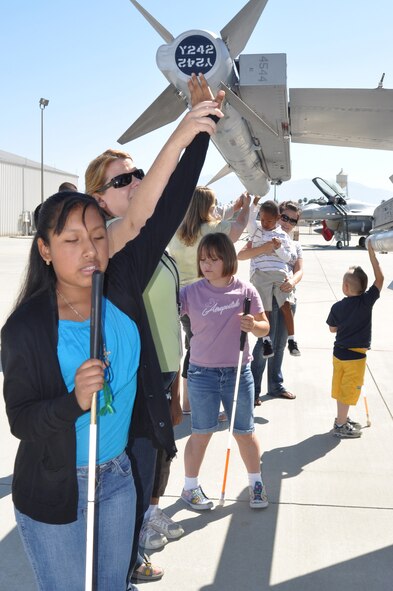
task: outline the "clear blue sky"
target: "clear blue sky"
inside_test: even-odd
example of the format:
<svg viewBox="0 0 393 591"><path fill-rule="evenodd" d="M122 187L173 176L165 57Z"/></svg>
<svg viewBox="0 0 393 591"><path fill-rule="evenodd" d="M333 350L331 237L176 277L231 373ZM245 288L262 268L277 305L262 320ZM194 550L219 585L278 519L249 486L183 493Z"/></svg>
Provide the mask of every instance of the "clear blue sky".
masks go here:
<svg viewBox="0 0 393 591"><path fill-rule="evenodd" d="M0 97L0 149L40 162L40 96L50 100L44 114L44 159L46 164L80 175L79 188L84 188L84 170L91 159L107 148L118 146L116 140L168 84L155 63L155 53L162 40L128 0L9 0L2 5L1 18L0 56L2 89ZM328 0L269 0L245 50L246 53L287 53L288 87L375 88L381 76L386 71L384 88L393 88L393 50L392 37L393 5L391 0ZM393 191L388 177L393 173L393 152L291 144L293 180L318 176L333 178L342 167L349 176L349 180ZM186 2L182 0L141 0L141 4L175 36L188 29L202 28L217 32L246 4L243 0ZM126 145L125 149L132 153L138 165L147 169L172 129L168 127ZM212 176L225 164L212 145L204 170L205 176Z"/></svg>

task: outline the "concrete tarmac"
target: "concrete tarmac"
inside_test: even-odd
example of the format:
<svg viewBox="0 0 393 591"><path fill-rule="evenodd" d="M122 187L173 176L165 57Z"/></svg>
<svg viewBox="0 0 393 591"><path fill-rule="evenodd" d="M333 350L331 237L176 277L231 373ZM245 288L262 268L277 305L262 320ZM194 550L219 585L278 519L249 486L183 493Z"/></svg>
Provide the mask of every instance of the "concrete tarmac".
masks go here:
<svg viewBox="0 0 393 591"><path fill-rule="evenodd" d="M342 298L341 285L343 274L350 265L362 265L373 282L367 251L356 247L355 237L350 247L339 251L306 230L301 236L304 253L304 278L297 288L298 306L295 323L301 357L295 358L286 353L283 366L286 387L298 396L295 400L274 399L264 395L262 405L255 410L256 431L262 446L261 464L270 504L266 510L251 510L248 505L247 475L234 442L232 449L224 508L218 506L223 475L228 425L224 423L212 439L201 470L200 480L205 492L216 503L213 510L201 514L188 509L179 497L183 484L183 452L190 430L190 418L186 416L176 431L179 454L173 463L169 483L161 505L171 517L183 524L185 535L179 540L169 542L162 550L151 553L153 563L165 568L162 581L137 585L141 589L155 591L242 591L330 591L335 588L350 591L390 591L393 578L393 471L392 460L393 438L393 314L393 291L387 288L393 277L393 253L378 255L385 277L385 287L374 309L372 349L368 354L364 391L368 399L371 427L367 428L364 401L360 399L350 416L364 425L362 437L356 440L339 440L331 435L336 403L330 398L332 345L334 339L325 322L332 303ZM35 590L34 580L16 529L10 492L14 458L18 443L10 434L2 397L0 403L0 591ZM0 323L4 322L16 294L31 240L0 238ZM240 277L248 279L248 262L241 262L239 272ZM60 569L73 568L65 563Z"/></svg>

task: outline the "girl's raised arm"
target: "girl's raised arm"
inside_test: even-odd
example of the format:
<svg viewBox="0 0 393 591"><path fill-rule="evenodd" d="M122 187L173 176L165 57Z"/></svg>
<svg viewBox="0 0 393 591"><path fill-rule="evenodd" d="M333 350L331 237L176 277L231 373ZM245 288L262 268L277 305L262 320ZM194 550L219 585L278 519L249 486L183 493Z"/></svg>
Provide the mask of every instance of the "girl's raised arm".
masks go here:
<svg viewBox="0 0 393 591"><path fill-rule="evenodd" d="M195 136L201 132L207 132L210 136L215 132L216 124L212 117L222 118L223 114L220 108L225 93L221 91L217 94L216 100L212 100L213 95L204 78L201 74L198 78L194 75L189 82L190 95L193 108L183 119L167 141L155 160L152 166L140 184L130 204L126 215L109 226L108 230L111 256L118 251L130 240L136 237L149 218L153 213L157 203L163 192L175 168L184 149L191 143Z"/></svg>

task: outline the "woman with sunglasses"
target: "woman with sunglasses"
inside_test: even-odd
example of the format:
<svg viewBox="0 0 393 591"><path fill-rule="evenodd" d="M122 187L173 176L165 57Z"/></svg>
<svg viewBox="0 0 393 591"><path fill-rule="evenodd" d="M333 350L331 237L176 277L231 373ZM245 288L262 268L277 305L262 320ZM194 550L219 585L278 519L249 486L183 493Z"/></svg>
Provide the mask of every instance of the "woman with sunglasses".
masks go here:
<svg viewBox="0 0 393 591"><path fill-rule="evenodd" d="M261 383L264 371L268 363L268 395L291 400L296 398L295 394L286 389L283 384L282 363L288 336L284 318L274 297L273 296L272 309L269 317L270 327L270 335L274 356L267 359L263 357L263 339L258 339L253 350L253 360L251 364L255 387L255 405L260 406ZM303 258L301 246L298 241L291 240L291 257L288 263L293 272L280 287L283 292L290 293L295 291L295 286L301 281L303 274ZM279 223L281 227L289 236L298 223L301 211L299 207L295 202L286 201L279 204L280 218ZM248 248L247 253L247 258L252 258L258 256L259 252L258 248ZM293 313L296 309L296 297L291 305Z"/></svg>
<svg viewBox="0 0 393 591"><path fill-rule="evenodd" d="M115 253L121 236L124 218L131 207L136 211L130 238L134 238L151 213L154 202L153 198L140 212L137 191L145 175L143 169L137 169L131 155L125 151L114 149L109 149L90 162L85 174L86 192L92 195L106 214L108 235L110 240L110 257ZM149 507L151 493L153 486L157 452L146 432L146 425L142 422L135 420L131 430L128 451L131 461L137 494L137 505L133 547L129 571L130 589L133 582L158 580L164 573L163 568L151 564L147 556L139 553L139 545L148 550L160 548L166 543L167 539L163 534L142 528L146 511ZM171 276L167 271L164 263L160 262L154 274L154 281L151 288L147 287L145 291L145 303L149 319L150 326L152 326L149 313L151 306L146 304L149 299L149 293L156 289L160 289L157 284L163 282L167 290L163 296L162 305L171 318L172 303L176 303ZM166 345L171 349L171 333L169 333ZM171 383L166 385L165 390L169 392ZM181 355L179 355L176 370L178 370ZM168 275L166 282L163 275Z"/></svg>
<svg viewBox="0 0 393 591"><path fill-rule="evenodd" d="M142 169L137 169L132 157L125 151L108 149L89 164L85 174L86 191L94 197L107 216L107 225L111 257L121 248L125 240L135 238L146 221L152 214L162 191L162 185L167 182L176 164L181 143L172 139L166 144L146 177ZM160 548L171 538L180 537L184 532L180 525L175 523L159 509L158 502L169 476L168 454L160 446L152 445L148 422L140 420L141 408L139 413L134 412L127 452L130 456L137 494L136 520L132 553L129 572L129 588L133 589L132 582L157 580L163 576L163 569L152 565L148 559L139 552L139 545L147 550ZM181 421L180 403L176 404L176 394L181 395L175 388L171 389L170 373L174 378L178 371L181 357L179 346L180 331L176 297L177 283L176 270L164 254L144 294L144 300L165 386L163 393L172 392L170 407L173 425ZM201 74L199 78L192 76L189 85L192 106L202 101L214 99L204 78ZM152 302L157 300L157 292L161 294L160 309L153 310ZM131 230L125 223L125 219L132 219L133 224ZM165 319L160 312L165 309ZM149 178L155 180L147 185ZM149 525L154 521L154 529Z"/></svg>

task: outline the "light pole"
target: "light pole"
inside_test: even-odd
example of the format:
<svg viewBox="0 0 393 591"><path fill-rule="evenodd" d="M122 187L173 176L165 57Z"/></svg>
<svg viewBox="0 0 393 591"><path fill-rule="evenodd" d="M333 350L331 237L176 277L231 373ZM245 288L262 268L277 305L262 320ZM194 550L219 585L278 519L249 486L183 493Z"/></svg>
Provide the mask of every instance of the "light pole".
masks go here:
<svg viewBox="0 0 393 591"><path fill-rule="evenodd" d="M44 98L39 99L39 104L41 111L41 203L43 203L44 199L44 171L43 150L43 114L45 107L49 105L49 100Z"/></svg>

